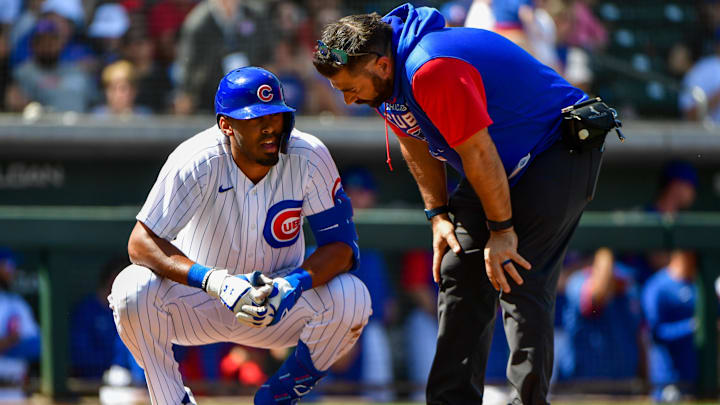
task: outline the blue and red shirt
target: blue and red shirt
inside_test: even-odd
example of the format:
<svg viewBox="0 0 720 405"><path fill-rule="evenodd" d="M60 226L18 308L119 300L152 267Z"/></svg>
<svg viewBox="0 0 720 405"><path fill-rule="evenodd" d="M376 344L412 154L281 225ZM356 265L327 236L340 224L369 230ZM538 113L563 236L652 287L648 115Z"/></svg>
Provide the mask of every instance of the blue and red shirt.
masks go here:
<svg viewBox="0 0 720 405"><path fill-rule="evenodd" d="M464 175L461 158L454 148L482 129L487 128L503 163L511 185L515 183L532 159L558 140L562 108L577 103L586 97L582 91L572 86L554 71L505 38L489 31L469 28L445 28L445 21L439 11L425 7L416 8L406 3L392 11L382 19L393 27L393 49L395 60L394 94L378 110L398 136L410 136L427 142L431 155L448 163Z"/></svg>

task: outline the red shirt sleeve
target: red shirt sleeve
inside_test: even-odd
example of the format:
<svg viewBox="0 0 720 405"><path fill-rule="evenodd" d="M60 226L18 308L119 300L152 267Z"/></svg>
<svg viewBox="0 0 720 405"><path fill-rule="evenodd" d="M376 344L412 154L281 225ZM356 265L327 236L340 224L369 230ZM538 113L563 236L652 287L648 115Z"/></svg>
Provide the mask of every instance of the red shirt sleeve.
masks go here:
<svg viewBox="0 0 720 405"><path fill-rule="evenodd" d="M415 98L420 106L438 129L451 147L457 146L479 131L491 125L492 121L487 111L487 102L483 82L480 74L473 66L466 62L455 58L437 58L427 62L417 70L412 81L412 87Z"/></svg>

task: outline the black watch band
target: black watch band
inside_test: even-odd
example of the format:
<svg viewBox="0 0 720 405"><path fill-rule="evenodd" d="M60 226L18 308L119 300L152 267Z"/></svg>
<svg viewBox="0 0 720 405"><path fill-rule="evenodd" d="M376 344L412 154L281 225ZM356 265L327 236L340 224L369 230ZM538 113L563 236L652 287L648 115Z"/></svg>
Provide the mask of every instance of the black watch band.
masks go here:
<svg viewBox="0 0 720 405"><path fill-rule="evenodd" d="M502 221L498 221L486 220L487 228L491 231L502 231L511 228L513 225L512 218Z"/></svg>
<svg viewBox="0 0 720 405"><path fill-rule="evenodd" d="M438 215L450 212L449 208L446 204L442 206L431 209L425 209L424 211L427 218L429 220Z"/></svg>

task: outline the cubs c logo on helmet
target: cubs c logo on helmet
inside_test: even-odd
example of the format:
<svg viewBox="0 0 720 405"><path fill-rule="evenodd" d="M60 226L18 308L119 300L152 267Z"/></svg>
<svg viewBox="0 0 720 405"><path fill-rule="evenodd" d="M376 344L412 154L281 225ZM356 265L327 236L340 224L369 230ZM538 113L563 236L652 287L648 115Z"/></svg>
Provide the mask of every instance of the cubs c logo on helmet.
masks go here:
<svg viewBox="0 0 720 405"><path fill-rule="evenodd" d="M265 222L263 231L263 235L268 244L274 248L281 248L290 246L296 242L302 229L301 209L302 205L302 200L284 200L273 205L268 211Z"/></svg>
<svg viewBox="0 0 720 405"><path fill-rule="evenodd" d="M260 85L257 91L257 95L260 100L264 102L268 102L272 100L274 96L271 85L266 84Z"/></svg>

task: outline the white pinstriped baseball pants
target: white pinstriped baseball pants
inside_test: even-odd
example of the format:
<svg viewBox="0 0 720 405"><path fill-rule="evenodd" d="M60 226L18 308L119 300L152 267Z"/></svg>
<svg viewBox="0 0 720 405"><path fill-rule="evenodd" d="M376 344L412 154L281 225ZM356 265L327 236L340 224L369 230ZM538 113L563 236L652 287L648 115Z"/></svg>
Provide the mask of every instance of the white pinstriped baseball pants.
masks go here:
<svg viewBox="0 0 720 405"><path fill-rule="evenodd" d="M318 370L326 370L355 344L371 313L371 303L368 290L359 279L348 273L341 274L325 285L304 292L294 307L276 326L258 329L245 326L236 321L233 314L218 300L211 297L201 290L160 277L143 266L131 265L121 272L114 282L109 300L113 312L118 333L139 364L144 369L152 405L178 405L185 395L184 385L172 351L172 343L186 346L201 345L219 342L231 342L259 348L277 348L295 346L299 338L309 347L313 363Z"/></svg>

